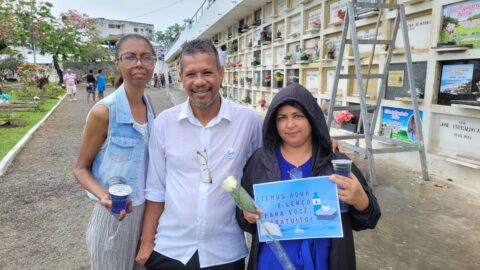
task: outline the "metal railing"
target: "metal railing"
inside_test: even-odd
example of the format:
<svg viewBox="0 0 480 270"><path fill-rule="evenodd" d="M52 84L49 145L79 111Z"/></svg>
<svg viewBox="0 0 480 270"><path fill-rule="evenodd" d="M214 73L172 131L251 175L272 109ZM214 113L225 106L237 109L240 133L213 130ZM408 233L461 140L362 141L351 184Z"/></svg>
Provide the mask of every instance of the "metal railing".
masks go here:
<svg viewBox="0 0 480 270"><path fill-rule="evenodd" d="M168 53L171 48L178 40L183 32L186 31L190 30L198 21L200 17L202 17L204 13L210 6L216 2L216 0L204 0L202 4L192 17L184 20L183 29L183 30L177 37L174 41L169 44L165 54L169 54Z"/></svg>

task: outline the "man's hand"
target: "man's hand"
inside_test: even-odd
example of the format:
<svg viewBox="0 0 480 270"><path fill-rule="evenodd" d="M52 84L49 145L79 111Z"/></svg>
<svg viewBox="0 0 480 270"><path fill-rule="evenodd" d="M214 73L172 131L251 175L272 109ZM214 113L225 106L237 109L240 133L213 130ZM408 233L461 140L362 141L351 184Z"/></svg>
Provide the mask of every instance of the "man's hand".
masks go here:
<svg viewBox="0 0 480 270"><path fill-rule="evenodd" d="M249 223L253 224L257 222L260 218L261 217L257 214L251 213L245 210L243 210L243 213L245 218ZM262 210L258 208L257 207L257 212L260 213L262 213Z"/></svg>
<svg viewBox="0 0 480 270"><path fill-rule="evenodd" d="M154 243L150 241L144 242L145 241L141 241L141 244L135 260L136 260L137 263L143 266L144 266L147 261L151 255L153 251L154 247Z"/></svg>
<svg viewBox="0 0 480 270"><path fill-rule="evenodd" d="M345 153L344 150L343 145L338 141L332 138L331 137L332 147L332 151L334 152L338 149L339 152L343 154Z"/></svg>

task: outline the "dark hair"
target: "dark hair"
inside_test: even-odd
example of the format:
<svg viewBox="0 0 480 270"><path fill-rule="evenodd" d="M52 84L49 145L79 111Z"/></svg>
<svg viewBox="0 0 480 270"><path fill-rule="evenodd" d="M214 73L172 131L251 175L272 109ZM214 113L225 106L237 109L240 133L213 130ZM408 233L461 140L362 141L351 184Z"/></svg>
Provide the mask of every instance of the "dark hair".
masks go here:
<svg viewBox="0 0 480 270"><path fill-rule="evenodd" d="M99 68L98 73L102 73L102 69L100 69Z"/></svg>
<svg viewBox="0 0 480 270"><path fill-rule="evenodd" d="M89 73L93 73L93 70L91 69L90 68Z"/></svg>
<svg viewBox="0 0 480 270"><path fill-rule="evenodd" d="M128 34L126 35L125 35L119 39L116 45L115 55L115 59L118 59L119 57L118 53L121 47L126 40L133 39L140 39L145 41L152 51L153 54L155 54L155 51L152 44L151 43L147 38L141 35L137 34Z"/></svg>
<svg viewBox="0 0 480 270"><path fill-rule="evenodd" d="M182 45L180 65L180 72L183 72L183 65L182 61L184 56L191 56L200 53L212 54L215 58L217 69L221 69L221 67L217 49L215 47L211 42L211 41L204 39L196 39L186 42Z"/></svg>
<svg viewBox="0 0 480 270"><path fill-rule="evenodd" d="M116 89L122 85L123 83L123 77L120 75L119 77L115 82L114 88Z"/></svg>

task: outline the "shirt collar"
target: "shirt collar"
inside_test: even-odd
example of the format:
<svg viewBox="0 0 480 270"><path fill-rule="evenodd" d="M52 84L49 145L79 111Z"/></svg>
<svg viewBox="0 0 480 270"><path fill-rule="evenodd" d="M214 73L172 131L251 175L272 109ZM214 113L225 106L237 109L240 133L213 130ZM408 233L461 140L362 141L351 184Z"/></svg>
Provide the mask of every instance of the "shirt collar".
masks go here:
<svg viewBox="0 0 480 270"><path fill-rule="evenodd" d="M221 104L220 109L218 113L207 125L208 126L212 126L217 124L223 119L227 119L225 120L231 121L231 116L230 109L227 103L229 102L229 101L220 96L221 100ZM181 104L181 110L178 117L177 121L180 121L184 119L188 119L192 124L201 125L197 118L194 115L191 107L189 101L189 96L185 102Z"/></svg>

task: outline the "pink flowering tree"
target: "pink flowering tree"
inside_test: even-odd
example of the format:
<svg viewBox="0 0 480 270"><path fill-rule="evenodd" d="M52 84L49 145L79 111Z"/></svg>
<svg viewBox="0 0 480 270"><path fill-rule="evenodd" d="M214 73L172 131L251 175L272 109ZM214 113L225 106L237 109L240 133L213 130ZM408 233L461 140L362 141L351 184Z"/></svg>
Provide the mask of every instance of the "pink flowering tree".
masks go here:
<svg viewBox="0 0 480 270"><path fill-rule="evenodd" d="M68 12L62 13L58 19L54 22L53 29L45 37L40 40L39 46L41 50L41 53L48 53L52 55L54 66L60 79L59 83L63 83L63 72L59 64L60 61L70 60L81 61L92 61L96 59L91 59L91 52L101 50L100 45L101 41L97 36L95 29L94 21L89 18L86 14L81 14L73 10L69 10ZM106 52L100 55L105 58ZM96 55L95 58L100 56Z"/></svg>

